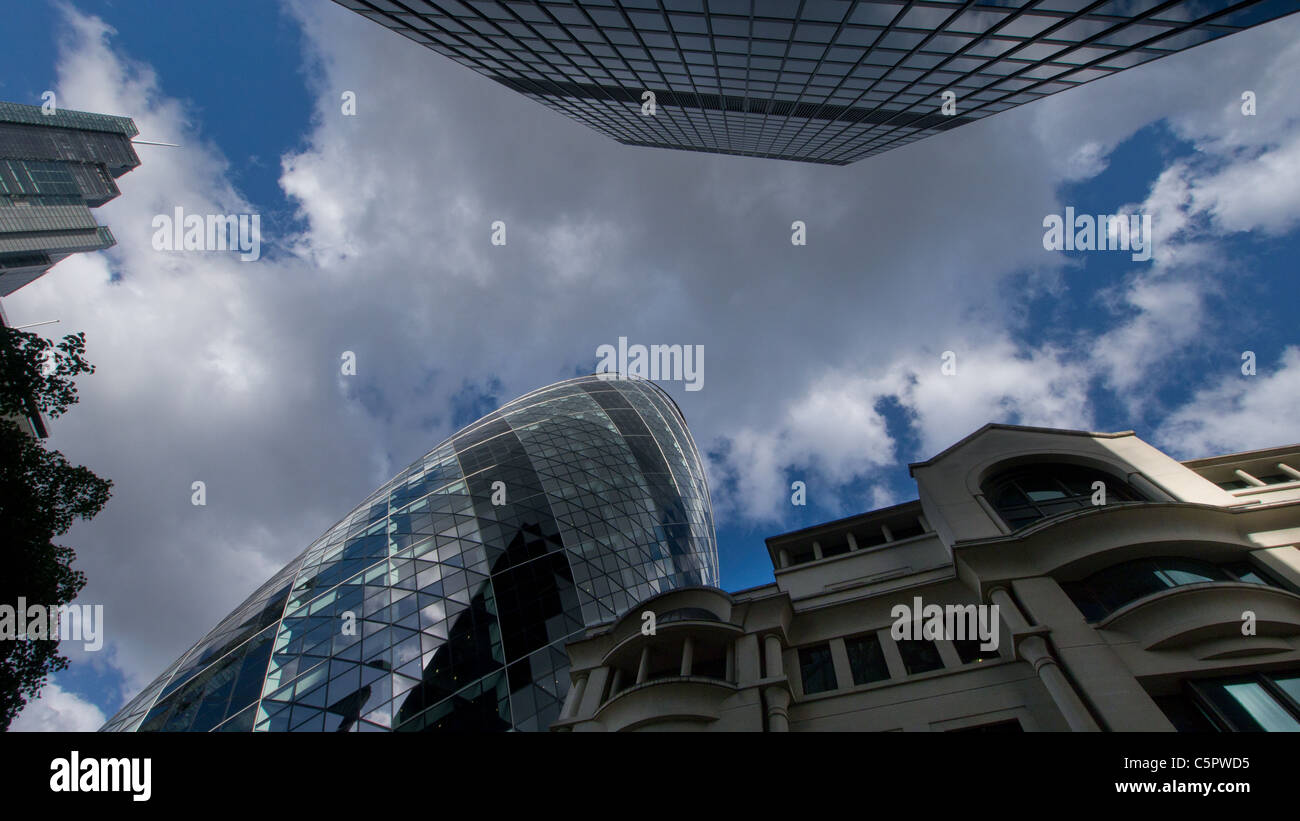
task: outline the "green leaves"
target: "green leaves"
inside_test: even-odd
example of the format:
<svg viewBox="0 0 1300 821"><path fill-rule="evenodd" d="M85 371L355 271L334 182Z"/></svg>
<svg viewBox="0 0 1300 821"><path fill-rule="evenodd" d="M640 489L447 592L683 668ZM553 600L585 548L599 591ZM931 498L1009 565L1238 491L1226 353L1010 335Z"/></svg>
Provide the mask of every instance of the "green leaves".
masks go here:
<svg viewBox="0 0 1300 821"><path fill-rule="evenodd" d="M0 419L0 521L14 530L0 531L0 539L7 540L18 534L44 535L46 539L63 534L71 527L74 518L90 519L100 511L109 498L112 482L98 477L85 466L72 466L60 452L47 449L12 421Z"/></svg>
<svg viewBox="0 0 1300 821"><path fill-rule="evenodd" d="M0 330L0 416L26 416L34 409L55 419L78 401L73 378L83 373L94 374L94 368L85 358L85 334L81 333L67 335L57 344L36 334L2 326Z"/></svg>
<svg viewBox="0 0 1300 821"><path fill-rule="evenodd" d="M72 466L60 452L46 448L43 442L27 433L15 420L37 411L54 418L78 401L73 377L95 371L85 358L85 336L81 333L66 336L57 344L28 332L0 327L0 568L0 601L15 607L20 596L33 605L54 606L70 603L87 583L84 574L71 568L76 553L70 548L53 544L54 538L67 532L76 518L91 519L108 502L113 482L97 476L85 466ZM51 673L66 668L67 659L58 655L58 640L16 640L0 642L0 729L6 728L29 699L37 695Z"/></svg>

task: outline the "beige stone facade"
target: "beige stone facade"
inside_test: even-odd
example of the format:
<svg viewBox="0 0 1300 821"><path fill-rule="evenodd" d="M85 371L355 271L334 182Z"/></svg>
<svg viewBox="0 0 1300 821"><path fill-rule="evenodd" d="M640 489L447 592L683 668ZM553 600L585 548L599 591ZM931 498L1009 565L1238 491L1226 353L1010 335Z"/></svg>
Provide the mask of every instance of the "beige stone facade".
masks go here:
<svg viewBox="0 0 1300 821"><path fill-rule="evenodd" d="M689 730L748 731L1131 731L1300 729L1300 445L1179 462L1133 435L988 425L930 460L911 465L919 500L767 539L775 582L735 593L709 588L684 589L654 597L569 645L571 687L556 731Z"/></svg>

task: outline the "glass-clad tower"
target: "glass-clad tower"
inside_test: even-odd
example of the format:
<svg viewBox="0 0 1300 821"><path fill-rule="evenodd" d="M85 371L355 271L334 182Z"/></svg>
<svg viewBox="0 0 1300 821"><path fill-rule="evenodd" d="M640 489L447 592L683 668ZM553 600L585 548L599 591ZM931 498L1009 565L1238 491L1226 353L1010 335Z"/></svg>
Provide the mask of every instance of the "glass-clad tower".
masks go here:
<svg viewBox="0 0 1300 821"><path fill-rule="evenodd" d="M843 165L1299 10L1295 0L544 0L334 0L344 6L625 144ZM642 107L646 91L656 95L655 114ZM946 111L944 91L953 93Z"/></svg>
<svg viewBox="0 0 1300 821"><path fill-rule="evenodd" d="M712 514L701 458L675 402L650 381L589 376L564 381L522 396L462 430L394 477L292 561L109 721L104 730L336 731L543 730L557 717L569 684L564 643L590 626L611 620L645 597L680 586L719 584Z"/></svg>
<svg viewBox="0 0 1300 821"><path fill-rule="evenodd" d="M0 102L0 296L5 296L44 274L52 265L74 253L101 250L116 244L110 229L97 223L91 211L119 195L115 179L140 165L130 139L139 133L130 118L74 111Z"/></svg>

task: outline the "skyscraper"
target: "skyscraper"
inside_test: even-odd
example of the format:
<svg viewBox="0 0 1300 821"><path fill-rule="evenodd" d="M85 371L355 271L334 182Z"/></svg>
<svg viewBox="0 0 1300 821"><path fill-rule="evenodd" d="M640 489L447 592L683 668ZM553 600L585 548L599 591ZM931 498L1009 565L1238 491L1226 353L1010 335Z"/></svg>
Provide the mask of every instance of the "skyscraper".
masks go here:
<svg viewBox="0 0 1300 821"><path fill-rule="evenodd" d="M58 109L45 114L41 107L0 102L0 296L6 296L44 274L50 267L73 253L106 249L116 243L109 229L98 224L89 209L101 206L120 194L114 180L141 164L130 141L139 132L130 118Z"/></svg>
<svg viewBox="0 0 1300 821"><path fill-rule="evenodd" d="M627 145L660 147L843 165L1298 10L1294 0L770 0L572 0L565 2L390 0L334 0L340 4ZM654 95L654 114L649 113L647 91Z"/></svg>
<svg viewBox="0 0 1300 821"><path fill-rule="evenodd" d="M641 599L679 587L719 583L711 508L701 459L675 403L652 383L640 380L605 381L593 375L564 381L522 396L457 433L385 484L285 567L117 714L105 730L277 730L326 731L545 730L557 717L570 680L563 644L589 626L609 622Z"/></svg>

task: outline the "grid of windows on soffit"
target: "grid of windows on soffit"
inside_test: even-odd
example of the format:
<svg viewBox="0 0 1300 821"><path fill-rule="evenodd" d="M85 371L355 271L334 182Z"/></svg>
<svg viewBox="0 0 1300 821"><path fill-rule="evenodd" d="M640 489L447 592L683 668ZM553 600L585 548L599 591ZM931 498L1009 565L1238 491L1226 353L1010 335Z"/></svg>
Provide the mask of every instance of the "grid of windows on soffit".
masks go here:
<svg viewBox="0 0 1300 821"><path fill-rule="evenodd" d="M569 2L390 0L334 0L360 14L623 143L834 164L853 162L1074 86L1296 11L1294 0L828 0L584 0ZM643 92L657 95L654 116L643 114ZM956 94L956 109L944 113L943 92Z"/></svg>

